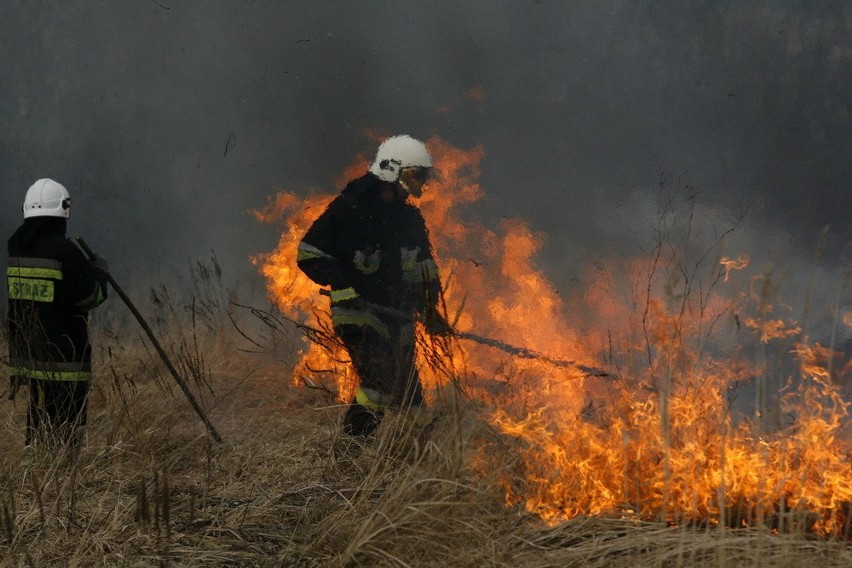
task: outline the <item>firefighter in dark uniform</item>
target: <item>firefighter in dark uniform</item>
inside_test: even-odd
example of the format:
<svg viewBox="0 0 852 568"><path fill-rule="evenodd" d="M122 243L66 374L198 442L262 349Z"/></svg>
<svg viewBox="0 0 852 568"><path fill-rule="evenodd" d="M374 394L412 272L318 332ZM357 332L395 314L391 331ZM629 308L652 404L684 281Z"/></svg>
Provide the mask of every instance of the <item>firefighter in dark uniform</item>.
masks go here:
<svg viewBox="0 0 852 568"><path fill-rule="evenodd" d="M335 332L345 345L361 383L344 417L343 431L355 437L370 438L382 419L383 411L388 408L418 408L423 405L420 380L414 363L415 321L420 316L431 334L450 334L450 328L437 309L440 284L424 220L418 208L408 201L408 196L419 197L433 167L431 157L423 143L407 135L390 137L380 145L374 162L365 175L351 181L307 231L299 247L297 264L315 283L330 287L332 321Z"/></svg>
<svg viewBox="0 0 852 568"><path fill-rule="evenodd" d="M70 215L70 195L64 186L50 179L39 179L28 189L23 207L24 222L8 241L9 264L7 269L9 352L13 393L20 385L28 385L30 397L25 442L28 446L41 439L51 448L64 447L76 449L81 441L81 427L86 424L87 401L91 380L91 349L88 333L88 312L106 299L107 266L101 258L91 263L76 246L65 237L67 219Z"/></svg>

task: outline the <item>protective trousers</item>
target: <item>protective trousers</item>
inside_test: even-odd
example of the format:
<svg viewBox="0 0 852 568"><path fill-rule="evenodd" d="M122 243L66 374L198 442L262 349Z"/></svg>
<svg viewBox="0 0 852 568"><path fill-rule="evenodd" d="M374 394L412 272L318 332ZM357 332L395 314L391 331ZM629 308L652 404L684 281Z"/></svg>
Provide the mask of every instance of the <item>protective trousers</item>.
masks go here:
<svg viewBox="0 0 852 568"><path fill-rule="evenodd" d="M369 439L381 422L385 408L396 408L419 407L423 405L422 389L414 360L414 322L401 322L388 318L382 318L389 333L380 332L370 326L342 325L335 329L346 348L356 372L361 381L356 398L351 403L344 418L343 431L351 436Z"/></svg>
<svg viewBox="0 0 852 568"><path fill-rule="evenodd" d="M82 429L87 421L87 401L90 388L90 381L65 381L30 379L29 384L30 397L25 438L25 445L31 445L36 441L46 442L49 447L65 446L76 449L82 440Z"/></svg>

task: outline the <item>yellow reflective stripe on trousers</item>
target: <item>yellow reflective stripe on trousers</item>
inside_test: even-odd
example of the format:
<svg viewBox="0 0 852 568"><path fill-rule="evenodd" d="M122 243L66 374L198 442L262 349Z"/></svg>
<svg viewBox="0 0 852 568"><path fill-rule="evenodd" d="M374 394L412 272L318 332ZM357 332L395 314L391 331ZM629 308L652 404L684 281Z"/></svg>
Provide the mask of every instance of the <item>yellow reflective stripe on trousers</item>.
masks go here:
<svg viewBox="0 0 852 568"><path fill-rule="evenodd" d="M383 322L373 313L369 311L344 308L338 306L332 305L332 323L335 328L344 325L367 326L372 328L385 337L390 338L390 331L387 325Z"/></svg>
<svg viewBox="0 0 852 568"><path fill-rule="evenodd" d="M60 371L38 370L16 367L12 367L9 374L30 379L60 381L65 381L69 382L80 381L90 381L93 374L89 371Z"/></svg>
<svg viewBox="0 0 852 568"><path fill-rule="evenodd" d="M374 412L381 410L381 405L376 402L372 401L362 388L358 388L356 392L356 402L360 405Z"/></svg>

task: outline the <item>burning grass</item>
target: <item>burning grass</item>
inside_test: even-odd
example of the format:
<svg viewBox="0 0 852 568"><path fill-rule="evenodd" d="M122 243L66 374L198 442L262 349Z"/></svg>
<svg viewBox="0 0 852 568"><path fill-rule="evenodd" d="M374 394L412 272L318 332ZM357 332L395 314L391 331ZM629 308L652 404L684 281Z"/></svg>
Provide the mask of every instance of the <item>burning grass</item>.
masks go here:
<svg viewBox="0 0 852 568"><path fill-rule="evenodd" d="M431 408L435 419L427 429L417 429L404 414L388 417L374 445L354 445L338 431L343 409L329 389L296 387L290 379L302 340L294 327L289 340L281 328L264 340L246 341L248 327L236 317L239 329L219 309L191 299L178 304L159 295L156 321L162 337L226 442L216 446L134 330L121 329L97 334L96 373L86 445L78 460L69 463L42 449L22 450L23 397L2 407L4 436L0 440L0 557L6 566L102 565L109 566L504 566L755 566L759 565L802 566L818 561L824 566L849 566L852 556L848 541L820 538L800 528L773 535L769 529L725 529L641 521L634 515L579 516L549 527L519 504L507 507L500 479L522 487L531 483L516 438L493 426L483 402L471 399L453 383L434 389ZM488 470L483 472L482 450L489 453ZM105 318L95 324L100 330L110 327Z"/></svg>
<svg viewBox="0 0 852 568"><path fill-rule="evenodd" d="M282 365L258 354L236 354L224 345L205 346L205 361L211 373L206 408L226 441L222 446L213 445L197 419L178 396L170 396L157 384L166 377L141 348L126 348L109 360L101 348L87 444L77 463L60 463L48 451L22 451L23 400L4 406L0 492L3 510L0 552L5 566L101 565L120 566L176 565L363 566L693 566L806 565L818 559L823 566L846 566L852 559L849 544L796 531L773 536L768 530L724 530L641 522L633 518L579 517L549 528L519 507L506 507L492 480L517 476L519 460L503 445L505 437L481 418L479 406L446 390L437 395L433 408L439 415L429 432L415 432L401 415L387 421L375 446L349 446L339 433L341 409L326 391L291 386ZM470 469L471 457L485 445L502 454L487 476Z"/></svg>
<svg viewBox="0 0 852 568"><path fill-rule="evenodd" d="M6 565L525 566L847 566L852 565L850 518L852 468L847 394L842 390L851 368L844 353L810 340L783 310L770 274L748 273L748 256L724 257L724 239L737 225L698 239L694 201L679 205L663 190L648 257L603 260L581 276L582 292L564 300L534 264L544 237L515 219L494 230L464 220L457 209L482 197L476 178L482 150L461 151L431 139L442 186L420 203L432 233L444 281L447 315L457 328L572 361L562 366L537 357L515 357L478 342L417 340L432 420L424 429L403 413L386 418L373 445L358 446L340 434L340 420L355 383L344 354L332 338L325 301L294 266L297 239L332 196L299 197L282 192L258 218L285 224L278 249L254 259L267 279L274 308L248 311L221 289L219 265L191 267L192 295L172 298L165 287L152 291L155 329L226 442L215 446L159 362L132 327L96 320L96 374L86 448L77 461L63 460L44 450L22 451L23 397L3 407L0 447L0 553Z"/></svg>
<svg viewBox="0 0 852 568"><path fill-rule="evenodd" d="M447 316L461 333L485 335L536 352L555 355L574 364L554 365L544 357L512 358L488 345L459 339L437 346L421 334L420 365L425 383L434 390L453 384L482 406L481 418L501 436L501 446L484 446L473 459L473 468L501 488L508 506L518 505L551 524L583 516L627 516L679 525L736 527L759 526L849 538L852 495L852 435L843 384L849 380L845 355L811 340L791 317L772 272L749 270L750 256L739 252L733 260L723 252L743 219L733 219L718 227L698 208L694 187L661 178L645 256L599 260L581 277L577 292L562 298L534 262L544 239L520 220L505 220L497 231L467 219L465 210L484 195L477 181L483 149L459 150L434 137L428 142L439 174L419 204L428 223L443 279ZM354 382L341 349L332 342L327 314L316 286L294 268L298 240L332 196L299 197L283 191L257 217L285 225L277 249L253 259L267 278L271 299L286 316L323 332L297 364L294 380L314 385L331 383L342 401L348 400ZM495 475L508 454L515 465L501 477ZM363 158L349 170L364 170Z"/></svg>

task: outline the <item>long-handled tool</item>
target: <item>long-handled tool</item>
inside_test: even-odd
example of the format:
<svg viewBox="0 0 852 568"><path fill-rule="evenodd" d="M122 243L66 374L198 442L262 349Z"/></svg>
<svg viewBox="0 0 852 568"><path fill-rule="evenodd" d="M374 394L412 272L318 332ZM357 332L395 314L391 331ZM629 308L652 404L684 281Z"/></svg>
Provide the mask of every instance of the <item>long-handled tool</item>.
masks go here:
<svg viewBox="0 0 852 568"><path fill-rule="evenodd" d="M586 376L590 376L614 379L618 379L617 376L597 368L587 366L569 360L557 359L527 348L513 345L499 340L482 336L472 333L452 330L451 335L456 338L468 340L498 349L515 356L523 358L540 360L561 368L573 368L583 372ZM409 318L412 316L400 310L383 306L361 299L354 300L377 312L397 318ZM330 296L330 291L321 288L320 295Z"/></svg>
<svg viewBox="0 0 852 568"><path fill-rule="evenodd" d="M557 367L564 368L574 368L583 372L586 376L605 377L615 379L617 376L597 368L579 364L574 361L568 360L557 359L527 348L513 345L504 342L496 339L490 338L467 332L453 331L452 335L457 338L469 340L498 349L513 355L523 358L541 360Z"/></svg>
<svg viewBox="0 0 852 568"><path fill-rule="evenodd" d="M185 380L179 374L142 315L108 271L107 279L113 289L127 306L147 335L150 341L160 356L170 373L181 389L196 413L204 423L209 433L216 442L222 444L223 440L198 403ZM95 260L97 256L81 237L77 237L77 242L91 260Z"/></svg>

